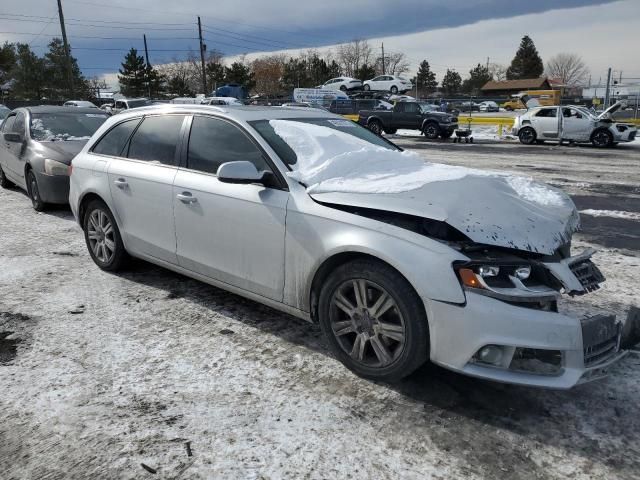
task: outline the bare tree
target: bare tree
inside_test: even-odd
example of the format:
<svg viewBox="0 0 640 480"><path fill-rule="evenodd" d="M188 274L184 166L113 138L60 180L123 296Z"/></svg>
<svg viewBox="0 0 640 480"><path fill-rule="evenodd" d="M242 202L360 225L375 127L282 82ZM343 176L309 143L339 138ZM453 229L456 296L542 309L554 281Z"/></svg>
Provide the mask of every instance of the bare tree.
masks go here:
<svg viewBox="0 0 640 480"><path fill-rule="evenodd" d="M104 78L100 78L95 76L88 80L88 84L89 90L91 97L95 99L100 100L100 91L108 88L107 84Z"/></svg>
<svg viewBox="0 0 640 480"><path fill-rule="evenodd" d="M270 95L278 94L282 89L280 85L280 81L282 77L287 58L284 54L259 57L252 62L251 67L254 74L256 83L255 90L261 94Z"/></svg>
<svg viewBox="0 0 640 480"><path fill-rule="evenodd" d="M547 63L545 72L548 77L560 80L564 86L571 88L584 85L588 76L589 71L582 59L579 55L571 53L559 53L551 58Z"/></svg>
<svg viewBox="0 0 640 480"><path fill-rule="evenodd" d="M390 53L385 55L384 60L384 70L382 66L383 57L379 57L376 62L376 73L379 75L384 72L389 75L400 75L407 72L409 69L410 64L405 54L401 52L396 53Z"/></svg>
<svg viewBox="0 0 640 480"><path fill-rule="evenodd" d="M371 65L372 49L366 40L360 39L356 39L349 43L339 45L336 49L337 62L340 66L345 76L354 76L356 71L358 71L363 64Z"/></svg>
<svg viewBox="0 0 640 480"><path fill-rule="evenodd" d="M506 74L507 68L503 65L496 63L489 63L489 75L496 81L503 81L507 79Z"/></svg>

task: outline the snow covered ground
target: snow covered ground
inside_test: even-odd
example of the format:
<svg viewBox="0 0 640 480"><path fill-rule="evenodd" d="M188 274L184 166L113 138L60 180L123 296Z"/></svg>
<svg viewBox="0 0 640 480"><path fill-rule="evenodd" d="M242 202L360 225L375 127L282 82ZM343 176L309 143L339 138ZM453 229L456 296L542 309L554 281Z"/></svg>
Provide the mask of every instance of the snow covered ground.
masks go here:
<svg viewBox="0 0 640 480"><path fill-rule="evenodd" d="M119 276L97 270L86 251L81 233L66 208L35 214L24 194L17 190L0 190L0 476L1 480L115 478L214 479L341 479L454 478L565 479L638 478L640 470L640 355L630 355L612 371L611 378L563 393L479 382L429 365L398 385L376 384L356 377L332 358L318 328L255 303L139 261ZM614 212L640 213L640 146L630 145L611 150L549 146L527 147L517 144L446 144L396 136L398 143L430 161L527 175L567 189L583 214L583 231L575 236L574 248L598 248L596 260L609 280L603 289L575 301L583 309L607 308L624 317L640 298L640 220Z"/></svg>

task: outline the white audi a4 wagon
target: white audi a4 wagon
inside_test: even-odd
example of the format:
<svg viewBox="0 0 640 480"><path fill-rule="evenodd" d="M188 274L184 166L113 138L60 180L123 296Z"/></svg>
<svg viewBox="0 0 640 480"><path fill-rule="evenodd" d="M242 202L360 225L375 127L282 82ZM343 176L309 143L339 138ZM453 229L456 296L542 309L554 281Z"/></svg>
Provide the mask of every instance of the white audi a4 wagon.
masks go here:
<svg viewBox="0 0 640 480"><path fill-rule="evenodd" d="M428 360L463 374L502 382L564 389L599 377L625 353L619 350L621 325L611 313L596 311L581 316L564 310L562 296L579 296L596 290L604 278L591 259L593 251L571 252L571 238L580 221L573 202L561 191L523 177L426 162L345 118L318 109L163 105L132 110L108 119L73 160L69 203L83 231L92 260L103 270L114 271L125 267L129 256L140 258L310 321L319 323L336 357L355 373L374 380L395 381L409 374Z"/></svg>

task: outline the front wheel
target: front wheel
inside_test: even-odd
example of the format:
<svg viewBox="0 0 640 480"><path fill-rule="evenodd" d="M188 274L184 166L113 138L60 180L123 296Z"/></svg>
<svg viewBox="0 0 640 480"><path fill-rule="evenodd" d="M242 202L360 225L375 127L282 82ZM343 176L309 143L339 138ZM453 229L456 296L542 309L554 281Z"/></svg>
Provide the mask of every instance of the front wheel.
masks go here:
<svg viewBox="0 0 640 480"><path fill-rule="evenodd" d="M369 84L365 84L363 87L364 90L366 91L370 91L371 88Z"/></svg>
<svg viewBox="0 0 640 480"><path fill-rule="evenodd" d="M423 129L423 133L427 138L432 139L437 139L440 134L441 134L439 126L435 123L431 122L425 125Z"/></svg>
<svg viewBox="0 0 640 480"><path fill-rule="evenodd" d="M390 90L391 93L394 94L398 94L398 88L396 86L392 86Z"/></svg>
<svg viewBox="0 0 640 480"><path fill-rule="evenodd" d="M374 121L369 122L368 127L370 131L371 131L377 135L381 135L383 130L382 126L380 122L376 120L372 120Z"/></svg>
<svg viewBox="0 0 640 480"><path fill-rule="evenodd" d="M45 210L46 206L45 202L42 200L39 189L36 176L32 170L29 170L27 174L27 190L33 206L34 210L40 212Z"/></svg>
<svg viewBox="0 0 640 480"><path fill-rule="evenodd" d="M599 129L601 130L597 130L592 134L591 139L592 144L596 147L601 148L612 146L613 142L613 135L608 130L604 129Z"/></svg>
<svg viewBox="0 0 640 480"><path fill-rule="evenodd" d="M529 127L524 127L526 128L522 128L518 134L518 137L521 143L525 145L531 145L535 143L537 138L536 132L533 128Z"/></svg>
<svg viewBox="0 0 640 480"><path fill-rule="evenodd" d="M345 92L347 91L347 87L345 85L341 85L340 88L341 91Z"/></svg>
<svg viewBox="0 0 640 480"><path fill-rule="evenodd" d="M93 260L100 269L107 271L116 271L121 269L127 259L127 255L118 227L112 214L107 206L102 201L94 200L87 207L83 222L86 244Z"/></svg>
<svg viewBox="0 0 640 480"><path fill-rule="evenodd" d="M428 326L423 304L411 285L397 271L379 261L364 259L350 262L337 268L326 281L319 298L319 321L333 351L342 363L357 374L367 378L383 381L397 381L413 372L427 360L429 348Z"/></svg>

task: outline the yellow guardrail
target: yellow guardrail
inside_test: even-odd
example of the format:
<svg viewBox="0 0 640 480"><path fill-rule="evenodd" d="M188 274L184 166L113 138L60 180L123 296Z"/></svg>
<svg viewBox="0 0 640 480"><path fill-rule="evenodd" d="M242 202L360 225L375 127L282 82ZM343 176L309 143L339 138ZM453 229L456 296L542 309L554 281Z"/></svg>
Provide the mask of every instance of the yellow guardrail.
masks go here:
<svg viewBox="0 0 640 480"><path fill-rule="evenodd" d="M355 114L347 114L342 116L356 122L358 121L359 115Z"/></svg>

